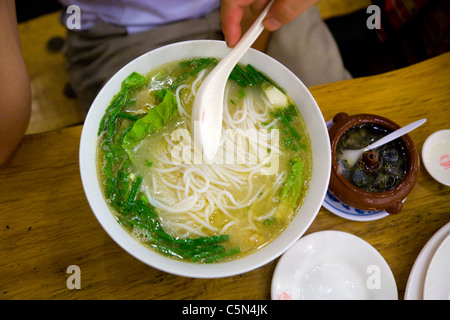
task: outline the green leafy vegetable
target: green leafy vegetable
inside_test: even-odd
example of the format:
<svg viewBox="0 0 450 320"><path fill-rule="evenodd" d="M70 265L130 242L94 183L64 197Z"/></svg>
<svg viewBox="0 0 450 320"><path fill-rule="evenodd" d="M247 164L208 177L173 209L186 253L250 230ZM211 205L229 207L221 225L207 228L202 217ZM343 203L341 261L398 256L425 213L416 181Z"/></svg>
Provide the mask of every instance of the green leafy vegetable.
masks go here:
<svg viewBox="0 0 450 320"><path fill-rule="evenodd" d="M134 121L138 120L140 118L136 116L128 113L121 112L120 111L117 115L122 118L127 119Z"/></svg>
<svg viewBox="0 0 450 320"><path fill-rule="evenodd" d="M250 84L251 85L257 85L257 83L253 78L249 77L244 69L238 64L233 68L233 69L231 73L230 74L229 79L236 81L241 88L243 88Z"/></svg>
<svg viewBox="0 0 450 320"><path fill-rule="evenodd" d="M142 140L145 137L153 131L164 127L172 116L176 114L177 110L177 102L176 98L172 92L164 89L162 102L149 110L148 114L136 121L131 128L125 135L123 139L122 146L123 148L131 158L132 151Z"/></svg>
<svg viewBox="0 0 450 320"><path fill-rule="evenodd" d="M180 66L183 68L187 68L192 70L188 73L192 76L195 76L199 72L205 68L210 64L216 64L218 59L214 58L199 58L197 59L193 59L180 62Z"/></svg>
<svg viewBox="0 0 450 320"><path fill-rule="evenodd" d="M197 66L189 73L191 76L195 76L196 75L207 66L211 63L215 62L217 60L213 59L205 59L204 61Z"/></svg>
<svg viewBox="0 0 450 320"><path fill-rule="evenodd" d="M304 184L304 180L305 166L304 161L300 158L296 157L296 158L290 160L290 171L288 175L287 180L283 189L280 196L281 201L285 200L289 194L290 199L290 203L291 207L295 207L300 196Z"/></svg>
<svg viewBox="0 0 450 320"><path fill-rule="evenodd" d="M121 89L119 93L115 95L112 101L106 110L105 114L102 119L100 123L98 134L99 136L103 131L107 121L109 138L110 140L115 128L115 123L121 107L126 103L129 98L136 90L141 88L148 83L148 79L144 76L136 72L133 72L122 82Z"/></svg>
<svg viewBox="0 0 450 320"><path fill-rule="evenodd" d="M295 129L291 124L297 116L297 112L295 106L291 104L288 107L280 109L272 113L272 117L280 119L285 129L282 128L282 132L284 132L287 136L283 141L285 146L290 149L297 152L299 148L305 148L304 144L300 143L302 137Z"/></svg>
<svg viewBox="0 0 450 320"><path fill-rule="evenodd" d="M147 160L145 160L145 163L146 167L151 167L153 164L154 163Z"/></svg>
<svg viewBox="0 0 450 320"><path fill-rule="evenodd" d="M243 88L241 88L238 93L238 97L241 99L245 97L245 92Z"/></svg>
<svg viewBox="0 0 450 320"><path fill-rule="evenodd" d="M254 79L258 86L260 86L265 83L268 83L274 86L283 93L285 93L285 90L278 86L277 84L267 77L262 73L255 69L252 65L248 64L245 68L247 76Z"/></svg>
<svg viewBox="0 0 450 320"><path fill-rule="evenodd" d="M184 72L181 76L174 81L170 87L170 90L173 91L181 84L181 82L185 80L188 76L189 75L188 72Z"/></svg>
<svg viewBox="0 0 450 320"><path fill-rule="evenodd" d="M233 69L230 74L229 79L234 80L242 88L249 86L247 85L253 86L257 86L261 87L264 84L269 84L275 87L283 93L285 93L285 91L270 79L262 73L257 70L251 65L249 64L243 68L238 63Z"/></svg>
<svg viewBox="0 0 450 320"><path fill-rule="evenodd" d="M136 72L132 72L122 83L120 92L125 92L126 94L130 94L132 90L135 90L141 88L148 83L148 79L144 76Z"/></svg>
<svg viewBox="0 0 450 320"><path fill-rule="evenodd" d="M121 218L121 223L124 225L137 228L145 232L146 236L151 239L149 245L158 251L171 256L182 259L190 259L194 262L202 262L211 263L231 255L239 253L239 248L234 248L227 250L221 243L229 240L229 235L221 235L206 237L179 239L173 237L164 231L159 221L159 218L155 211L141 199L137 199L128 206L129 214Z"/></svg>

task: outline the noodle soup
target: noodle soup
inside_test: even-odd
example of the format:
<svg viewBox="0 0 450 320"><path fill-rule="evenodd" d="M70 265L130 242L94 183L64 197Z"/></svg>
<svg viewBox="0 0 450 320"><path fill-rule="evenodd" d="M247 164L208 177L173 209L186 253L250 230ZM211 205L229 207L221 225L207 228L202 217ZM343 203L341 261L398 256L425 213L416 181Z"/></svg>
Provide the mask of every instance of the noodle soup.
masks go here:
<svg viewBox="0 0 450 320"><path fill-rule="evenodd" d="M275 239L286 227L293 218L297 207L301 205L309 186L312 166L310 141L304 121L288 95L274 82L250 65L237 65L230 76L226 89L225 98L222 143L214 160L207 163L193 144L191 114L193 101L198 87L218 61L213 58L197 58L166 64L145 75L133 73L122 83L122 89L114 98L107 109L99 128L97 163L103 193L118 222L139 240L160 253L185 261L205 263L230 260L252 253Z"/></svg>

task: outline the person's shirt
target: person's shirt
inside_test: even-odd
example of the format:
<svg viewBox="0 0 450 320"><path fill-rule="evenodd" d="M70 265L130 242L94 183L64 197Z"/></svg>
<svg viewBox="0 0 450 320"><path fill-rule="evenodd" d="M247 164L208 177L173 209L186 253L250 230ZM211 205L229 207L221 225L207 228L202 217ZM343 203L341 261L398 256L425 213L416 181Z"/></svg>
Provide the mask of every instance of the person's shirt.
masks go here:
<svg viewBox="0 0 450 320"><path fill-rule="evenodd" d="M146 31L161 25L172 23L178 21L200 17L220 7L220 0L60 0L64 7L68 7L72 5L78 6L80 13L80 30L90 29L98 21L102 21L114 25L125 27L130 34ZM70 12L63 17L63 22L70 16Z"/></svg>

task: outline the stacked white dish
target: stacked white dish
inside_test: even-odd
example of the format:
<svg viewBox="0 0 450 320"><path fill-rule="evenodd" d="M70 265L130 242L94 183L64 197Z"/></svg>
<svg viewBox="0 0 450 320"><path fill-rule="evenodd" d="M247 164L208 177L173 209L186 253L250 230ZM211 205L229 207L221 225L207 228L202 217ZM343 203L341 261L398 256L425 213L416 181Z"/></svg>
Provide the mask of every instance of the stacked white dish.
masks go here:
<svg viewBox="0 0 450 320"><path fill-rule="evenodd" d="M450 222L435 233L426 244L421 251L416 260L410 273L406 287L404 300L450 300Z"/></svg>

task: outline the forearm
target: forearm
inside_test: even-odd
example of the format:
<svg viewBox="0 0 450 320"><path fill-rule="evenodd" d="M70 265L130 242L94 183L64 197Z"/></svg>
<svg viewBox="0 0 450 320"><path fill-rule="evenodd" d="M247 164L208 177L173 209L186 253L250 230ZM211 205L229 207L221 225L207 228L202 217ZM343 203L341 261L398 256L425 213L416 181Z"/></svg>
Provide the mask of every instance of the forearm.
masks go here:
<svg viewBox="0 0 450 320"><path fill-rule="evenodd" d="M0 166L4 163L15 149L25 133L29 120L31 108L31 94L30 83L28 75L21 51L16 18L15 5L13 0L2 0L0 3L0 40L3 45L0 48Z"/></svg>

